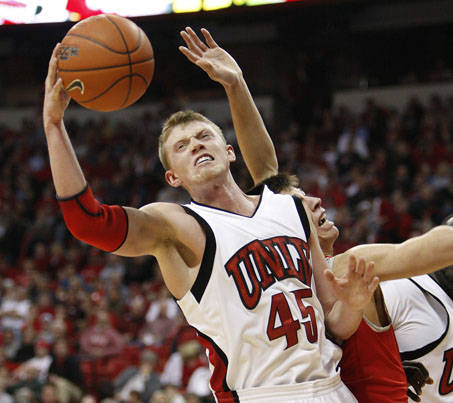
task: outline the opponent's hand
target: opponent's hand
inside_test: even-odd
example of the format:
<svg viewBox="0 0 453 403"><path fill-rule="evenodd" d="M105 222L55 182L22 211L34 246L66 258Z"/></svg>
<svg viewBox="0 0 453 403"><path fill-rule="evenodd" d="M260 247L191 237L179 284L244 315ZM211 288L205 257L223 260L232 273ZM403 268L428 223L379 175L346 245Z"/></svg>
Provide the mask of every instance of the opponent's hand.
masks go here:
<svg viewBox="0 0 453 403"><path fill-rule="evenodd" d="M422 363L415 361L402 361L402 365L405 372L408 384L410 386L414 389L415 393L410 389L408 387L407 394L411 400L418 402L422 401L419 396L422 394L422 388L427 384L433 384L433 381L424 365Z"/></svg>
<svg viewBox="0 0 453 403"><path fill-rule="evenodd" d="M205 43L199 38L192 28L188 27L180 33L187 46L188 47L180 46L179 49L188 59L206 72L211 79L218 82L224 86L232 86L242 75L242 71L236 62L231 56L215 42L208 30L202 28L201 31L205 40Z"/></svg>
<svg viewBox="0 0 453 403"><path fill-rule="evenodd" d="M48 72L45 82L45 92L43 110L43 120L45 128L49 124L59 124L63 118L64 112L68 106L71 98L69 94L64 89L62 79L58 76L57 67L57 52L60 45L59 42L53 50L49 63Z"/></svg>
<svg viewBox="0 0 453 403"><path fill-rule="evenodd" d="M342 301L352 309L359 310L363 310L370 300L375 290L379 283L379 278L372 275L374 264L373 262L366 264L365 260L361 258L357 261L356 257L351 255L349 259L348 271L340 278L336 277L331 270L326 270L324 274L331 285L338 300Z"/></svg>

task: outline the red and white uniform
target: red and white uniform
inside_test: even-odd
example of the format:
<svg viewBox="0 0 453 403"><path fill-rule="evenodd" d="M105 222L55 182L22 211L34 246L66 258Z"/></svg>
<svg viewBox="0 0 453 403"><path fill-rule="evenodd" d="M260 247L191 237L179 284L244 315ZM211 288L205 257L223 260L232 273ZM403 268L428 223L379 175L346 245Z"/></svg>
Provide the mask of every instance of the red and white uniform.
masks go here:
<svg viewBox="0 0 453 403"><path fill-rule="evenodd" d="M317 297L313 278L310 253L308 245L309 223L301 202L286 195L276 195L265 187L255 213L248 217L193 202L184 209L196 218L206 233L206 246L198 276L191 290L178 302L188 322L197 330L201 344L206 348L212 374L210 384L218 402L254 401L262 402L355 402L354 397L340 380L337 367L341 354L340 348L326 339L322 307Z"/></svg>
<svg viewBox="0 0 453 403"><path fill-rule="evenodd" d="M389 314L392 320L401 355L404 360L413 360L421 362L428 369L430 376L435 382L431 385L424 385L421 397L422 401L432 403L453 402L453 322L453 301L437 283L429 275L424 275L407 279L387 281L381 284Z"/></svg>
<svg viewBox="0 0 453 403"><path fill-rule="evenodd" d="M360 403L403 403L407 401L407 383L392 325L384 327L377 326L370 322L364 317L357 331L342 345L343 355L340 362L341 378Z"/></svg>
<svg viewBox="0 0 453 403"><path fill-rule="evenodd" d="M347 340L342 345L343 354L340 362L341 378L360 403L399 403L407 401L407 382L405 373L401 363L401 359L392 325L382 327L372 323L364 316L357 331ZM325 258L332 269L335 257Z"/></svg>

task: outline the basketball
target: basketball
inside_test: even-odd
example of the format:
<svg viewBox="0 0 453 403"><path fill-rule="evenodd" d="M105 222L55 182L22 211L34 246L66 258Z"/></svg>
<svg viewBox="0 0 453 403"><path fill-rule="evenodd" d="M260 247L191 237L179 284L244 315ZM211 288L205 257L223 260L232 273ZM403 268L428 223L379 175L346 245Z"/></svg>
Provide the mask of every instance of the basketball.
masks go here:
<svg viewBox="0 0 453 403"><path fill-rule="evenodd" d="M63 39L57 53L58 65L58 74L62 79L64 87L75 101L86 108L101 111L113 111L128 107L139 99L147 89L152 79L154 71L154 54L152 46L148 38L141 28L129 19L115 15L104 14L90 17L75 24L67 33Z"/></svg>

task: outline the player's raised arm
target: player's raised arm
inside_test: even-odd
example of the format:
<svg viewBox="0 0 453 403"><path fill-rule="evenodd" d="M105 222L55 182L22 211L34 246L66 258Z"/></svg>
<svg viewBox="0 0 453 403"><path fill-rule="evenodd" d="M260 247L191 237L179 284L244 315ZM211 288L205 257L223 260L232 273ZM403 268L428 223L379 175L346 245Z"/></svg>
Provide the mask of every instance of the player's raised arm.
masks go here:
<svg viewBox="0 0 453 403"><path fill-rule="evenodd" d="M201 30L205 41L201 40L191 28L187 27L181 34L187 46L180 46L180 50L188 59L206 72L211 79L221 84L224 88L228 98L232 117L238 143L245 162L255 184L259 183L263 180L278 173L278 164L274 147L260 114L254 102L243 76L241 69L233 58L215 42L210 33L205 29Z"/></svg>
<svg viewBox="0 0 453 403"><path fill-rule="evenodd" d="M187 218L181 207L162 203L153 205L149 205L140 210L102 204L95 199L87 183L64 125L63 116L70 100L69 96L65 91L57 72L57 45L53 51L45 84L45 96L43 110L43 121L47 142L53 181L67 227L75 237L89 244L105 251L113 252L127 256L133 256L158 253L159 245L167 239L178 239L177 229L181 222L176 218L182 216L182 226Z"/></svg>
<svg viewBox="0 0 453 403"><path fill-rule="evenodd" d="M453 264L453 226L442 225L434 228L422 235L410 239L400 244L373 244L357 246L342 254L336 256L334 262L334 271L338 276L345 272L347 268L347 262L351 254L365 259L374 261L375 266L374 273L383 281L401 278L405 278L430 273Z"/></svg>

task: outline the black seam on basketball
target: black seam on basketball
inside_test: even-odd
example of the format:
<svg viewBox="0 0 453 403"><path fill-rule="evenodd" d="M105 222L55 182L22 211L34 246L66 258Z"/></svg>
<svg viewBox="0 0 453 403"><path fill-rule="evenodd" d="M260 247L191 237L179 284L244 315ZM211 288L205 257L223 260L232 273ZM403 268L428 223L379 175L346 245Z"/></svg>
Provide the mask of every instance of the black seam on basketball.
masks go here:
<svg viewBox="0 0 453 403"><path fill-rule="evenodd" d="M119 51L112 48L96 40L86 36L74 33L68 33L66 36L66 37L70 36L74 36L80 38L81 38L94 43L116 54L118 54L125 55L130 53L127 51Z"/></svg>
<svg viewBox="0 0 453 403"><path fill-rule="evenodd" d="M107 19L113 24L120 34L127 51L127 54L129 62L129 81L128 90L124 100L120 105L121 106L122 106L127 103L127 101L129 98L131 90L132 84L132 72L131 57L127 42L124 37L123 33L119 27L110 17L106 16ZM140 33L139 31L139 35L140 37Z"/></svg>
<svg viewBox="0 0 453 403"><path fill-rule="evenodd" d="M128 66L129 65L127 62L126 64L114 65L110 66L96 67L91 68L75 69L59 69L59 72L75 72L94 71L99 70L110 69ZM140 64L144 63L149 62L154 60L154 57L151 57L151 58L134 62L131 64L134 65Z"/></svg>
<svg viewBox="0 0 453 403"><path fill-rule="evenodd" d="M88 103L93 101L104 95L106 93L112 88L119 82L124 79L127 78L131 79L134 75L144 80L145 83L147 83L145 77L137 73L133 73L133 74L123 76L114 82L106 89L105 90L94 97L88 100L80 101L76 101L79 103ZM122 105L125 103L121 104Z"/></svg>

